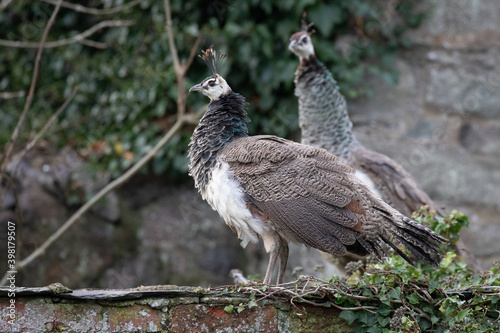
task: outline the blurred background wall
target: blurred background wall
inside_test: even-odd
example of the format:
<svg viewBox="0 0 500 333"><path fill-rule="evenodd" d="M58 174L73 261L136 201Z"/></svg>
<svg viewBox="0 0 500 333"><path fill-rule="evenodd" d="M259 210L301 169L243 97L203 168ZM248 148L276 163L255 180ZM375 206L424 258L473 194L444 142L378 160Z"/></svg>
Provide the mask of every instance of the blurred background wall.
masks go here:
<svg viewBox="0 0 500 333"><path fill-rule="evenodd" d="M289 35L299 30L303 9L315 24L313 40L319 58L331 69L347 99L356 134L364 144L393 158L410 171L428 193L448 211L458 208L470 217L470 228L463 232L463 239L485 269L500 258L500 20L500 3L494 0L398 1L337 1L333 4L320 1L270 1L219 0L213 1L172 1L172 11L177 47L182 58L187 57L197 35L203 35L200 50L211 44L229 54L221 72L235 91L244 94L250 103L251 134L273 134L299 140L296 99L293 94L293 73L299 62L287 49ZM15 157L8 170L18 169L15 179L16 193L8 191L0 213L0 270L6 271L6 221L17 221L16 206L22 212L22 222L18 221L18 234L21 241L18 257L25 257L61 226L70 215L96 192L142 157L175 121L176 84L165 28L164 2L155 0L116 1L94 0L84 5L94 10L79 11L69 5L61 9L48 41L68 39L105 21L115 22L87 37L90 41L46 49L42 58L38 88L16 151L35 134L78 84L79 92L38 146L19 163ZM199 196L187 174L186 149L194 126L187 126L172 139L152 162L123 187L107 196L37 260L18 275L17 285L38 286L58 281L72 287L130 287L153 284L216 285L232 282L228 275L231 268L241 268L246 275L264 274L267 257L260 245L241 249L234 234ZM0 13L0 143L5 146L23 107L32 74L36 48L18 48L4 41L38 42L54 7L51 1L14 1ZM303 267L302 273L316 273L326 278L334 273L317 252L294 249L297 253L289 266L288 279L295 265ZM195 60L188 72L186 90L209 74L203 63ZM194 113L207 102L200 96L190 95L187 100L188 110Z"/></svg>

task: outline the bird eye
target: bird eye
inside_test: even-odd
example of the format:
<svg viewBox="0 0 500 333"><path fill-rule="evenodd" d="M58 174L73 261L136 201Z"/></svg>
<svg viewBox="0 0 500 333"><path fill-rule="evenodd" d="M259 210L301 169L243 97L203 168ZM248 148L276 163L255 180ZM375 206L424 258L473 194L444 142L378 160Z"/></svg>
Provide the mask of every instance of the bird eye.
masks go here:
<svg viewBox="0 0 500 333"><path fill-rule="evenodd" d="M208 83L208 85L212 87L215 86L216 83L215 80L210 80Z"/></svg>

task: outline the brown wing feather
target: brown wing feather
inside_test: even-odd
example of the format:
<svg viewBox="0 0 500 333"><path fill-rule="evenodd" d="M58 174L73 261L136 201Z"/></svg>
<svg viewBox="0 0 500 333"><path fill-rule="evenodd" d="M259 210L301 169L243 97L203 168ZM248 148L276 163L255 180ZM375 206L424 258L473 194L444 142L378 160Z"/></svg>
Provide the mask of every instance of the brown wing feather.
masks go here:
<svg viewBox="0 0 500 333"><path fill-rule="evenodd" d="M353 152L349 160L350 165L365 172L374 182L383 197L382 199L405 215L409 216L423 205L427 205L432 209L438 210L435 204L429 197L420 187L416 181L403 167L393 160L386 156L364 148L360 148Z"/></svg>
<svg viewBox="0 0 500 333"><path fill-rule="evenodd" d="M364 255L370 252L382 257L386 252L386 244L395 247L389 238L394 237L397 242L406 246L416 257L437 264L429 253L438 254L434 242L445 242L446 240L428 229L405 217L375 196L354 175L355 171L335 156L322 149L307 146L273 136L255 136L240 138L226 145L218 157L219 161L229 163L231 173L243 188L246 194L247 205L255 216L266 222L287 241L295 241L331 254L344 255L348 252ZM408 261L415 263L398 249L397 251Z"/></svg>
<svg viewBox="0 0 500 333"><path fill-rule="evenodd" d="M221 153L221 158L230 165L230 169L247 194L249 202L259 211L259 215L267 216L272 227L287 239L305 244L333 254L344 255L347 251L346 246L350 249L360 249L356 252L367 253L366 249L358 243L363 220L359 215L364 213L359 193L353 190L352 177L354 170L324 150L307 146L272 136L255 136L246 138L241 138L227 145Z"/></svg>

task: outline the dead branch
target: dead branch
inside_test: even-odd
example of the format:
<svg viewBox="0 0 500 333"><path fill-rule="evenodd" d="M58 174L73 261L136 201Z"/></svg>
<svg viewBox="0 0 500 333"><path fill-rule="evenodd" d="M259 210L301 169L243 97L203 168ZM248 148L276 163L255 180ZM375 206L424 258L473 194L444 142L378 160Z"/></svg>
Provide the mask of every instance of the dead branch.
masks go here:
<svg viewBox="0 0 500 333"><path fill-rule="evenodd" d="M79 41L80 44L91 47L100 49L104 49L108 47L108 44L99 42L86 39L82 39L84 40Z"/></svg>
<svg viewBox="0 0 500 333"><path fill-rule="evenodd" d="M168 38L169 47L171 52L175 71L176 72L177 80L178 95L177 102L177 113L178 117L183 117L185 110L185 103L186 95L184 78L185 80L185 75L193 60L198 48L199 44L201 41L201 36L199 35L196 39L192 48L189 56L187 61L181 64L179 61L178 54L175 44L175 40L173 30L170 2L169 0L164 0L165 13L166 21L166 30Z"/></svg>
<svg viewBox="0 0 500 333"><path fill-rule="evenodd" d="M154 157L157 153L185 123L192 121L192 116L186 114L185 104L186 92L184 81L184 77L189 65L193 61L188 59L184 65L179 64L178 56L173 39L173 29L171 23L171 17L169 0L165 0L166 11L167 28L169 40L169 44L174 46L169 49L174 60L174 64L176 71L178 91L177 120L171 128L149 152L121 176L110 183L95 195L76 212L53 234L40 246L36 249L27 257L17 264L17 272L23 269L37 258L43 255L50 246L56 241L87 212L90 208L107 194L122 185L127 181L150 160ZM190 54L196 53L201 37L197 37ZM8 276L6 273L0 281L0 285L4 285ZM170 26L167 25L170 21Z"/></svg>
<svg viewBox="0 0 500 333"><path fill-rule="evenodd" d="M8 162L15 143L19 134L20 129L23 124L27 114L32 102L37 81L39 69L39 65L46 41L50 30L52 26L59 11L62 0L58 0L58 3L53 12L45 28L43 33L41 42L38 44L39 46L35 61L34 69L27 99L24 108L8 144L0 166L0 184L2 183L3 173Z"/></svg>
<svg viewBox="0 0 500 333"><path fill-rule="evenodd" d="M25 148L23 151L23 155L22 156L27 152L33 148L38 141L45 133L58 117L66 108L72 100L76 94L78 90L78 86L76 86L72 91L71 93L65 101L59 108L49 119L42 129L38 132L32 140Z"/></svg>
<svg viewBox="0 0 500 333"><path fill-rule="evenodd" d="M139 4L145 0L133 0L131 2L111 8L99 9L87 7L81 5L63 1L61 6L63 7L74 10L74 11L94 15L109 15L118 13L122 11L133 7ZM41 0L47 3L54 4L54 5L58 2L55 0Z"/></svg>
<svg viewBox="0 0 500 333"><path fill-rule="evenodd" d="M63 39L55 41L45 43L43 48L53 48L68 45L74 43L81 42L89 44L89 41L86 40L87 38L96 32L104 28L115 27L125 27L133 25L135 22L132 20L107 20L99 23L79 34L67 39ZM0 46L3 46L17 48L40 48L41 43L33 42L14 41L4 40L0 39ZM99 44L97 45L103 46Z"/></svg>
<svg viewBox="0 0 500 333"><path fill-rule="evenodd" d="M1 12L13 1L11 0L2 0L0 3L0 12Z"/></svg>

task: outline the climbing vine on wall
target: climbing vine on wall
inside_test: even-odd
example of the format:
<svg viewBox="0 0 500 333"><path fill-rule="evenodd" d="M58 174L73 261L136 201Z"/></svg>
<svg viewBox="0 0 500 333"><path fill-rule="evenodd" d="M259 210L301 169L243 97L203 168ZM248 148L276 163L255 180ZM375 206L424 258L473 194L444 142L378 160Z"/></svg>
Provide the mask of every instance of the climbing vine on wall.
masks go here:
<svg viewBox="0 0 500 333"><path fill-rule="evenodd" d="M21 135L25 142L44 125L49 117L71 92L74 86L80 87L78 93L47 137L48 141L59 146L69 145L97 168L110 170L116 176L140 158L175 120L176 91L175 76L167 43L163 0L133 0L129 1L91 0L78 10L68 2L63 6L49 35L49 43L72 38L105 22L124 21L132 23L119 26L109 25L96 31L83 41L46 49L42 58L40 76L34 101ZM293 76L298 60L287 50L289 35L299 30L303 10L308 12L308 20L315 23L316 32L313 38L319 56L332 71L348 98L370 93L370 87L361 85L366 75L377 75L390 85L398 80L393 63L398 50L409 45L404 31L417 27L429 13L429 8L422 2L403 0L384 2L342 0L333 2L311 0L293 1L218 0L208 1L178 1L171 1L176 41L181 57L187 57L196 37L201 34L203 38L200 48L214 44L229 55L221 71L234 90L244 94L251 103L252 134L265 133L291 137L298 131L297 103L293 93ZM19 0L11 3L0 15L0 41L40 42L43 29L54 7L54 1L35 1ZM31 79L36 48L2 46L0 57L0 92L13 92L25 96ZM173 179L186 176L186 149L192 128L184 128L155 158L146 171L165 174ZM1 100L0 144L8 140L22 109L25 97L15 97ZM208 75L204 65L196 61L188 73L188 84L194 84ZM188 107L194 112L207 103L201 96L188 97Z"/></svg>
<svg viewBox="0 0 500 333"><path fill-rule="evenodd" d="M299 303L305 303L326 307L335 307L341 310L340 317L353 327L354 332L388 333L393 332L439 332L456 333L497 332L500 325L500 263L496 263L488 272L476 273L467 268L466 262L455 253L454 248L461 228L468 226L467 216L453 210L447 217L434 217L425 209L414 215L417 221L427 223L433 230L450 239L450 244L441 248L445 256L438 267L422 264L416 267L409 265L398 255L392 255L382 261L371 260L366 266L360 262L350 262L346 268L349 277L345 279L333 278L328 282L309 276L301 276L295 281L276 286L259 285L233 286L234 291L251 294L250 302L226 307L227 312L241 312L260 304L268 299L288 300L300 311Z"/></svg>

